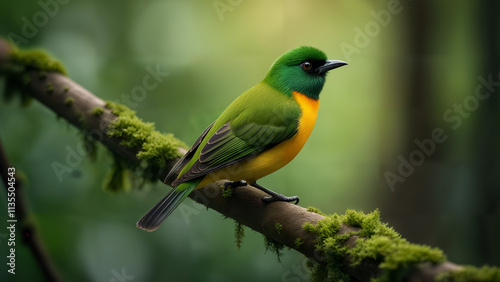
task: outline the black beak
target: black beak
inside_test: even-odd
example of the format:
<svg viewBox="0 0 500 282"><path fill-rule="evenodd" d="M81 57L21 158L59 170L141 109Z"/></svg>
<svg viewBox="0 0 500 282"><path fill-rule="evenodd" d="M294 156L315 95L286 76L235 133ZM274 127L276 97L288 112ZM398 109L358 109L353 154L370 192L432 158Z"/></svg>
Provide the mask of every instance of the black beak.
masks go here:
<svg viewBox="0 0 500 282"><path fill-rule="evenodd" d="M316 72L319 74L323 74L329 71L330 70L346 65L347 65L347 63L343 61L337 60L327 60L323 65L316 68Z"/></svg>

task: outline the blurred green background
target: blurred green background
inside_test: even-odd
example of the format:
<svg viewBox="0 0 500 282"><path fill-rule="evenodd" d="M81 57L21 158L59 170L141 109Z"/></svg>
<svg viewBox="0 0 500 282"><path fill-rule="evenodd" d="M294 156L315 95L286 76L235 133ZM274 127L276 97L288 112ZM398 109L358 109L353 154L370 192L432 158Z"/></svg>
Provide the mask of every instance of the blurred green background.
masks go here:
<svg viewBox="0 0 500 282"><path fill-rule="evenodd" d="M157 68L170 74L143 99L129 104L143 120L154 122L158 130L172 133L190 145L235 97L261 80L274 60L285 51L301 45L312 45L322 50L332 59L346 60L350 65L330 72L321 97L320 111L315 129L304 149L290 165L260 181L262 185L288 195L299 195L303 206L316 206L326 213L342 213L348 208L369 212L377 208L381 210L382 218L411 241L443 248L450 261L462 264L500 265L500 150L500 103L498 87L500 64L499 1L379 1L357 0L319 1L254 1L232 0L208 1L149 1L43 0L39 2L22 0L0 3L0 36L14 38L20 48L41 47L66 64L71 78L103 99L125 102L121 97L143 82L148 67ZM14 167L29 179L24 188L30 210L55 265L67 281L121 281L126 278L141 281L307 281L305 258L293 250L285 251L280 264L272 253L265 253L262 236L248 229L240 251L235 246L234 223L211 210L202 209L187 222L178 210L153 234L136 229L135 223L169 188L161 184L149 185L140 190L115 195L102 191L101 184L111 164L109 154L101 147L96 163L86 158L59 182L52 167L53 162L66 163L67 150L81 145L81 137L77 131L35 100L28 108L20 108L17 103L0 102L0 138ZM40 281L41 272L18 234L16 276L6 274L6 228L0 231L0 281ZM429 146L435 129L441 129L447 140ZM1 192L0 222L6 222L6 196ZM400 167L403 159L413 162L413 169ZM427 143L428 154L416 144ZM481 79L494 82L482 87Z"/></svg>

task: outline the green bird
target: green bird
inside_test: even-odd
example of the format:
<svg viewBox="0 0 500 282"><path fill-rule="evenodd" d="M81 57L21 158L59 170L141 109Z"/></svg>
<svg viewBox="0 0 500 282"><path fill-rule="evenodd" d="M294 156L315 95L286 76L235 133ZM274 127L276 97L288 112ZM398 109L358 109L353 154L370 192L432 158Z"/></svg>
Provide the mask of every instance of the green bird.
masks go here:
<svg viewBox="0 0 500 282"><path fill-rule="evenodd" d="M263 80L236 98L222 113L201 135L195 142L192 147L173 167L163 182L169 182L178 172L178 176L171 184L173 189L137 222L137 227L149 231L154 231L192 191L213 182L225 179L230 180L225 185L233 187L246 185L247 182L271 196L261 198L266 203L277 201L298 202L298 197L287 197L267 189L257 184L257 180L279 169L289 163L300 151L313 130L317 115L319 103L319 95L324 85L326 73L330 70L346 65L344 61L328 60L323 52L313 47L303 46L288 51L276 60Z"/></svg>

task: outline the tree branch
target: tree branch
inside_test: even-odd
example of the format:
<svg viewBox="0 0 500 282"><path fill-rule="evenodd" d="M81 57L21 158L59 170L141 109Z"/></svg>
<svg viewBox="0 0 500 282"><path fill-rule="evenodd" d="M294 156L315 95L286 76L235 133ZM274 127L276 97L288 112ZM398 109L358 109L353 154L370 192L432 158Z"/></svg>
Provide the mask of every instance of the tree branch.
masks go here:
<svg viewBox="0 0 500 282"><path fill-rule="evenodd" d="M221 187L223 182L219 181L197 190L189 195L191 199L243 224L279 243L294 249L316 262L326 264L329 255L317 247L325 243L316 233L305 230L304 224L309 223L316 225L327 218L319 213L313 212L299 206L284 202L277 202L265 204L260 200L266 194L250 186L236 188L231 197L227 199L223 195ZM101 142L110 150L132 162L140 162L137 156L141 148L121 145L119 138L111 137L106 134L111 124L117 117L111 110L105 107L106 103L75 82L60 73L50 72L44 77L39 75L39 70L31 69L29 73L30 81L27 86L30 95L51 109L59 116L65 119L81 130L89 132L96 140ZM384 258L363 259L359 265L353 265L354 258L350 255L346 255L341 262L341 270L350 276L352 280L367 281L374 277L378 277L383 271L380 265ZM438 274L459 270L459 266L449 262L444 262L437 264L419 264L406 274L406 281L433 281ZM358 243L357 239L362 238L359 227L348 225L343 222L333 236L341 236L346 233L346 239L340 244L351 251ZM0 75L2 61L8 60L8 55L0 46ZM97 107L101 107L105 110L98 116L91 113ZM167 169L171 168L175 160L169 160L166 165ZM72 99L71 108L64 102ZM47 85L51 85L51 91L47 90ZM186 152L179 148L180 153Z"/></svg>

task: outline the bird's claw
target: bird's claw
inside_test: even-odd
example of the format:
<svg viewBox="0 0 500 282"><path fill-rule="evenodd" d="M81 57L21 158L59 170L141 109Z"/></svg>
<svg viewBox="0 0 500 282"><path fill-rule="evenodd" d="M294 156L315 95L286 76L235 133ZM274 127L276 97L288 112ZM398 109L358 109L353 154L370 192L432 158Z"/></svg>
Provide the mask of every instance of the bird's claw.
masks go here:
<svg viewBox="0 0 500 282"><path fill-rule="evenodd" d="M246 184L248 183L244 180L240 180L238 181L228 181L223 184L224 186L224 188L234 188L244 186L248 185Z"/></svg>
<svg viewBox="0 0 500 282"><path fill-rule="evenodd" d="M262 197L262 201L267 204L268 203L274 202L276 201L293 202L295 201L294 205L295 204L296 206L299 202L299 198L298 196L288 197L281 194L275 194L277 195L270 196L266 196Z"/></svg>

